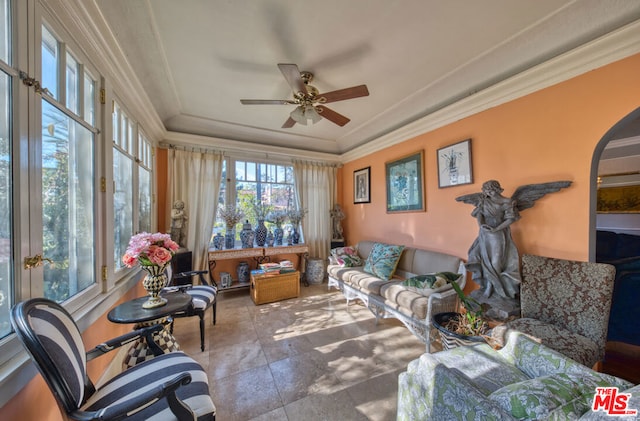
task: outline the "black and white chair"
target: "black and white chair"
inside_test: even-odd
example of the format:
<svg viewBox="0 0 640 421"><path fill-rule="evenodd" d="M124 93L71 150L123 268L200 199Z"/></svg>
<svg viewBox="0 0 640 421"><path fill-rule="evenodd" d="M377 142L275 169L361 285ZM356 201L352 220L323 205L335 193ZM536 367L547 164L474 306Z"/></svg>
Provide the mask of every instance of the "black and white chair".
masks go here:
<svg viewBox="0 0 640 421"><path fill-rule="evenodd" d="M204 319L206 311L212 306L212 323L216 325L217 289L215 285L211 285L206 281L204 276L209 271L189 271L173 274L171 266L167 266L167 273L170 286L163 291L163 293L169 293L173 290L179 290L188 294L192 297L192 301L188 308L182 311L173 314L173 318L180 317L186 317L199 316L199 321L201 347L201 351L204 351L205 324ZM200 284L196 285L188 282L193 278L197 276ZM173 323L170 330L173 334Z"/></svg>
<svg viewBox="0 0 640 421"><path fill-rule="evenodd" d="M162 329L161 325L152 326L134 331L99 345L86 353L80 332L70 314L61 306L53 301L42 298L35 298L20 303L13 307L11 313L12 326L57 400L59 407L69 418L77 420L215 420L216 409L210 396L207 375L199 364L181 351L164 354L139 364L115 376L98 389L88 377L86 362L144 336L150 340L155 331Z"/></svg>

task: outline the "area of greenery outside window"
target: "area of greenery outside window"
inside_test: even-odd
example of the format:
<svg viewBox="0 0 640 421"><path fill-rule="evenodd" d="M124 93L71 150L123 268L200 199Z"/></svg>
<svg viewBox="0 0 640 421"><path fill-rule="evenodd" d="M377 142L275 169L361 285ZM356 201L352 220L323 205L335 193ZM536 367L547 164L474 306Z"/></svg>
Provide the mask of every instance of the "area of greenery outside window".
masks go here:
<svg viewBox="0 0 640 421"><path fill-rule="evenodd" d="M228 158L224 161L219 200L219 207L228 204L233 204L244 213L245 217L236 228L236 244L240 242L240 233L243 221L248 220L255 229L258 220L253 210L254 204L258 203L268 210L281 210L285 211L296 208L296 196L293 172L293 166L273 163L239 160ZM226 225L216 212L213 235L219 232L224 234L226 230ZM271 231L276 226L267 218L264 223ZM289 227L286 225L282 227L287 231Z"/></svg>
<svg viewBox="0 0 640 421"><path fill-rule="evenodd" d="M84 117L85 111L89 119L93 119L95 102L92 96L95 84L84 71L82 65L43 24L42 29L41 65L41 77L45 91L41 101L42 153L41 157L42 209L42 254L50 263L43 266L44 296L59 302L64 301L95 283L96 278L95 259L95 152L95 134L98 130ZM58 78L59 68L64 72L64 78Z"/></svg>
<svg viewBox="0 0 640 421"><path fill-rule="evenodd" d="M13 224L13 214L12 187L13 183L12 172L13 163L11 150L12 138L13 96L11 90L13 79L11 75L0 69L0 338L7 336L11 331L9 320L9 311L14 303L12 262L13 236L12 230ZM7 66L11 66L11 47L12 43L9 4L8 0L0 0L0 61Z"/></svg>
<svg viewBox="0 0 640 421"><path fill-rule="evenodd" d="M112 122L113 126L113 162L114 196L114 261L116 270L124 268L121 258L124 254L130 238L135 232L150 231L152 226L152 146L134 121L118 103L114 101Z"/></svg>

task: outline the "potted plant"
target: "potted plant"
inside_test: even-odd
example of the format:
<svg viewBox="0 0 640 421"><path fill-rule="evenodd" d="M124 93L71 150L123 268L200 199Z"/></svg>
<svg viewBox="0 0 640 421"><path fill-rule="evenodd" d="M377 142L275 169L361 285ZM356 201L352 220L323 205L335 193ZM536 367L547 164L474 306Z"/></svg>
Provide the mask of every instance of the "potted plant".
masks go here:
<svg viewBox="0 0 640 421"><path fill-rule="evenodd" d="M439 332L441 337L443 348L448 349L462 345L469 345L480 342L488 342L489 325L483 316L483 309L482 305L472 298L465 295L459 285L455 282L450 282L458 296L465 312L448 312L435 314L433 317L433 324Z"/></svg>

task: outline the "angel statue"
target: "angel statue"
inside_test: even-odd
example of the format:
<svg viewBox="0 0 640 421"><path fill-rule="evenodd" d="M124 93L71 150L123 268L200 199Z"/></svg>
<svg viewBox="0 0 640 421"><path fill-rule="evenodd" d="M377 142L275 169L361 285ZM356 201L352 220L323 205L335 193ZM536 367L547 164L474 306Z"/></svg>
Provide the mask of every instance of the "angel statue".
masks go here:
<svg viewBox="0 0 640 421"><path fill-rule="evenodd" d="M489 180L482 185L482 192L469 194L458 197L455 200L476 206L470 215L476 217L479 227L479 233L469 250L467 269L473 274L473 280L481 286L473 295L476 301L514 307L513 309L504 309L507 313L518 308L517 301L520 283L519 258L517 249L511 235L510 225L520 219L520 212L533 206L537 200L548 194L569 186L572 181L562 181L525 185L518 187L511 198L502 196L503 189L497 180Z"/></svg>

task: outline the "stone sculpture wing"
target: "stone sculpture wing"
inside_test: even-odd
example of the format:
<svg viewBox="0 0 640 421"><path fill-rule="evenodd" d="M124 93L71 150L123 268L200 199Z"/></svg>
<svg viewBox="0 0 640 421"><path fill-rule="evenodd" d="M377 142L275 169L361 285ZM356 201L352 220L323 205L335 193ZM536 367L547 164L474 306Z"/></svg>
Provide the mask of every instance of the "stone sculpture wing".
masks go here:
<svg viewBox="0 0 640 421"><path fill-rule="evenodd" d="M549 193L556 192L571 185L572 181L557 181L554 182L524 185L517 188L512 197L516 202L517 209L520 211L533 207L536 201Z"/></svg>
<svg viewBox="0 0 640 421"><path fill-rule="evenodd" d="M463 195L456 198L455 200L459 202L462 202L476 206L480 203L482 199L482 198L486 196L482 193L473 193L471 194Z"/></svg>

